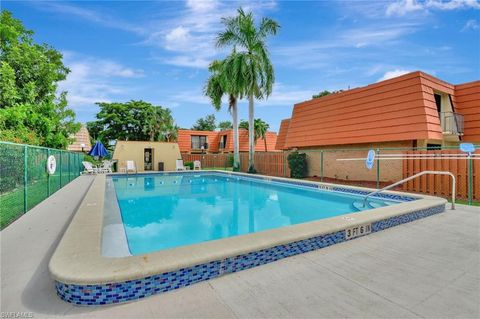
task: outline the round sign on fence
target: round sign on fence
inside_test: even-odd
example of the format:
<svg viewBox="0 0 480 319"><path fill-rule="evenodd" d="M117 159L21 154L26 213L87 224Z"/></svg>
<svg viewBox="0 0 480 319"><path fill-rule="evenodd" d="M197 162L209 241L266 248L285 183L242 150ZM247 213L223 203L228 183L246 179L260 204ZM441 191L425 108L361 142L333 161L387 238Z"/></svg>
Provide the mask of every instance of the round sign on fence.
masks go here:
<svg viewBox="0 0 480 319"><path fill-rule="evenodd" d="M50 155L47 160L47 170L48 174L53 175L55 173L56 169L56 160L54 156L52 155Z"/></svg>
<svg viewBox="0 0 480 319"><path fill-rule="evenodd" d="M367 157L365 162L367 169L371 170L373 168L375 157L375 151L373 150L369 150Z"/></svg>

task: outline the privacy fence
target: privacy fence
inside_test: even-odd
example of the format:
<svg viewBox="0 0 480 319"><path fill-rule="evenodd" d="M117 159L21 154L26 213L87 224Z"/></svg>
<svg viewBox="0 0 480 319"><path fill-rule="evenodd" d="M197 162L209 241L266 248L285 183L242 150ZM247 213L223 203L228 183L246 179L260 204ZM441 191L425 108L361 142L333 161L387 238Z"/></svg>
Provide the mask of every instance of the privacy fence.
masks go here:
<svg viewBox="0 0 480 319"><path fill-rule="evenodd" d="M286 156L289 155L285 152L255 152L255 167L260 174L283 177L286 176L290 176L290 171L288 167ZM184 162L199 160L201 163L202 168L217 169L231 170L233 162L233 154L182 154L182 158ZM248 153L241 152L240 155L240 172L248 172Z"/></svg>
<svg viewBox="0 0 480 319"><path fill-rule="evenodd" d="M382 159L376 159L372 169L366 169L365 160L369 149L345 149L299 150L306 154L308 170L306 179L342 184L378 188L383 187L424 170L449 171L456 175L457 187L456 197L471 202L480 202L480 160L464 159L452 159L440 158L441 154L463 154L457 149L430 150L397 148L383 148L375 150L377 157L382 154ZM397 190L409 192L428 194L436 196L447 197L451 196L451 183L448 176L424 176L399 186ZM287 159L289 152L255 152L255 167L259 173L272 176L291 177ZM230 154L181 154L184 161L200 160L203 168L231 169L229 162ZM241 172L246 172L248 168L248 153L240 153ZM403 158L405 154L422 156L427 158L421 159L416 157L407 159ZM480 155L480 150L475 153Z"/></svg>
<svg viewBox="0 0 480 319"><path fill-rule="evenodd" d="M77 177L83 169L82 163L84 154L61 150L41 147L3 142L0 141L0 229L4 228L23 214ZM54 174L50 175L46 171L47 159L50 155L54 156L56 160L56 170Z"/></svg>

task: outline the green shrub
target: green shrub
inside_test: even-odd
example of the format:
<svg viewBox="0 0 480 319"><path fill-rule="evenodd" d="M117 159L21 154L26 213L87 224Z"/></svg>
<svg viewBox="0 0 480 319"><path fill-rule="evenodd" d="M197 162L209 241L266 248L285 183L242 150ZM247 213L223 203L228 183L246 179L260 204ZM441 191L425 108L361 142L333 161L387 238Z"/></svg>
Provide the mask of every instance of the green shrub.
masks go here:
<svg viewBox="0 0 480 319"><path fill-rule="evenodd" d="M234 156L233 154L229 154L228 158L227 159L227 166L225 167L233 167L234 161Z"/></svg>
<svg viewBox="0 0 480 319"><path fill-rule="evenodd" d="M185 168L186 167L190 167L190 170L193 170L194 169L194 165L193 161L188 161L184 163Z"/></svg>
<svg viewBox="0 0 480 319"><path fill-rule="evenodd" d="M289 154L287 160L288 158L289 169L290 167L291 173L291 177L294 178L303 178L307 176L307 163L306 154L304 153L298 153L298 151L296 151Z"/></svg>

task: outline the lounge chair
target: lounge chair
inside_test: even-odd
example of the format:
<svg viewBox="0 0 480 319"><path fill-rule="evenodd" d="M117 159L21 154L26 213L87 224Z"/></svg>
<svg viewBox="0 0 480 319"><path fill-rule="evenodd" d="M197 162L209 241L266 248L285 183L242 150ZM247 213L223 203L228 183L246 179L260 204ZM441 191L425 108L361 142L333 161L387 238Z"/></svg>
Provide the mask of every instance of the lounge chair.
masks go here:
<svg viewBox="0 0 480 319"><path fill-rule="evenodd" d="M99 172L102 173L112 173L112 168L113 162L111 161L106 160L102 162L102 166L99 168Z"/></svg>
<svg viewBox="0 0 480 319"><path fill-rule="evenodd" d="M201 170L201 162L198 160L196 160L192 163L194 164L193 167L194 170Z"/></svg>
<svg viewBox="0 0 480 319"><path fill-rule="evenodd" d="M83 170L82 174L97 174L99 171L97 167L93 165L89 162L85 161L82 161L82 163L84 167L84 172Z"/></svg>
<svg viewBox="0 0 480 319"><path fill-rule="evenodd" d="M176 170L179 171L185 171L186 169L184 165L183 160L176 160Z"/></svg>
<svg viewBox="0 0 480 319"><path fill-rule="evenodd" d="M135 162L132 160L127 160L126 163L126 173L130 172L128 171L132 171L136 173L137 173L137 168Z"/></svg>

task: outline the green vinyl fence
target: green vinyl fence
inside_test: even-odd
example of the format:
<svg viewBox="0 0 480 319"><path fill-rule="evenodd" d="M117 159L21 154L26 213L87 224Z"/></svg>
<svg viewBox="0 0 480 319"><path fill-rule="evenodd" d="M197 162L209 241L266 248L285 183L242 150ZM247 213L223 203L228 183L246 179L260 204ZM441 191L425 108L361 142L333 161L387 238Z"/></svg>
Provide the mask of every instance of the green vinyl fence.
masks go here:
<svg viewBox="0 0 480 319"><path fill-rule="evenodd" d="M49 148L5 142L0 141L0 229L4 228L39 203L80 175L83 168L82 162L85 154ZM48 175L46 168L47 158L51 155L55 157L57 166L54 175Z"/></svg>

